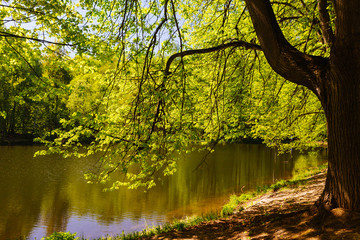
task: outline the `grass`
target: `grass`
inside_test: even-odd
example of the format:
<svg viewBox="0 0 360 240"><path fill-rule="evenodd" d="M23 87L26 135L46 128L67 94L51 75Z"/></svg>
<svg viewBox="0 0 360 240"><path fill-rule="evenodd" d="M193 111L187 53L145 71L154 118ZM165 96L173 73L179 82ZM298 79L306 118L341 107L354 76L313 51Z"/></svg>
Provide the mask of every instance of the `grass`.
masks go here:
<svg viewBox="0 0 360 240"><path fill-rule="evenodd" d="M217 219L219 218L219 214L217 213L211 213L201 216L192 217L181 220L176 220L173 222L169 224L165 224L161 226L157 226L152 228L147 228L140 232L136 232L128 234L123 234L116 236L111 236L103 237L96 239L92 239L95 240L130 240L149 237L163 233L168 232L172 230L177 230L181 231L188 227L200 224L200 223Z"/></svg>
<svg viewBox="0 0 360 240"><path fill-rule="evenodd" d="M248 201L266 193L270 191L275 191L289 187L293 187L306 184L306 179L309 177L321 172L328 167L326 164L315 168L310 168L296 174L292 179L288 180L281 180L271 185L260 186L254 191L242 194L238 196L236 195L231 195L228 203L224 205L220 213L210 213L202 216L192 217L187 218L182 220L175 220L174 222L151 228L147 228L140 232L136 232L128 234L123 234L116 236L110 236L99 238L93 240L129 240L149 237L174 230L182 231L186 228L197 225L201 223L209 221L214 220L231 215L240 205ZM59 238L48 238L54 240L64 240L77 239L74 234L66 233L64 234L68 237L70 234L73 238L61 238L61 234ZM239 211L242 211L241 206ZM86 238L79 238L84 240Z"/></svg>
<svg viewBox="0 0 360 240"><path fill-rule="evenodd" d="M293 187L301 185L306 184L306 179L309 177L321 172L328 167L326 163L315 168L303 169L305 170L301 172L296 174L292 179L288 180L281 180L271 185L258 186L255 192L254 191L242 194L239 196L235 195L231 195L228 203L224 205L221 211L220 217L222 217L233 214L237 207L242 204L248 201L266 193L270 191L276 191L280 189L284 189L288 187ZM240 207L239 211L243 210Z"/></svg>

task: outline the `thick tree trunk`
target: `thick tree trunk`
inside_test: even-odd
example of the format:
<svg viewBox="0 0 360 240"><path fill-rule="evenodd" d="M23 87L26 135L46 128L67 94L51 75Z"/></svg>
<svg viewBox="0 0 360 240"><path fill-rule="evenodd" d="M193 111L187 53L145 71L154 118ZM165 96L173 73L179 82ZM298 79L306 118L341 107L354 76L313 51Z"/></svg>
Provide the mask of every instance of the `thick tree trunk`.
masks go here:
<svg viewBox="0 0 360 240"><path fill-rule="evenodd" d="M330 68L324 81L322 88L321 101L325 110L328 126L328 172L325 189L320 200L323 206L327 209L338 207L356 211L360 211L360 65L360 56L354 48L348 46L346 51L343 46L339 52L334 51L330 59Z"/></svg>
<svg viewBox="0 0 360 240"><path fill-rule="evenodd" d="M324 108L328 124L328 172L325 189L320 199L319 203L327 209L339 207L354 211L360 211L360 24L356 24L360 21L360 1L348 0L334 0L336 15L336 29L334 37L328 25L329 18L326 12L326 1L319 0L319 5L323 31L327 33L326 38L331 45L331 55L329 59L312 56L302 53L289 44L286 40L278 25L269 0L245 0L260 44L269 63L274 70L289 81L305 86L314 92L320 100Z"/></svg>

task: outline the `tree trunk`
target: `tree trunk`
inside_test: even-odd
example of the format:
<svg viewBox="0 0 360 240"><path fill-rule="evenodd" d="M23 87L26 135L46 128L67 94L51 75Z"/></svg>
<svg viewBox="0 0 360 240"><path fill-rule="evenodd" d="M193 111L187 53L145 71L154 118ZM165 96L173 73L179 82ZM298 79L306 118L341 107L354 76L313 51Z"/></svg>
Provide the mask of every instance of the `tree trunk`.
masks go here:
<svg viewBox="0 0 360 240"><path fill-rule="evenodd" d="M357 50L349 46L347 52L342 46L341 51L333 53L330 59L330 68L325 79L320 99L324 107L328 125L328 171L325 189L320 199L323 206L327 209L338 207L356 211L360 211L360 68L359 70L360 55L356 54Z"/></svg>
<svg viewBox="0 0 360 240"><path fill-rule="evenodd" d="M328 24L329 17L326 13L326 7L327 1L318 1L321 12L323 24L323 31L327 33L326 37L331 46L331 55L329 59L308 55L299 51L288 43L278 25L269 0L245 0L262 49L271 67L279 74L291 82L305 86L314 92L320 100L325 112L328 125L328 172L324 191L319 200L320 205L329 210L335 207L339 207L354 211L360 211L360 23L360 1L348 0L333 0L336 14L336 29L334 37Z"/></svg>
<svg viewBox="0 0 360 240"><path fill-rule="evenodd" d="M16 134L15 133L16 117L16 111L17 105L15 101L13 107L11 114L10 118L9 118L10 120L8 133L12 135Z"/></svg>

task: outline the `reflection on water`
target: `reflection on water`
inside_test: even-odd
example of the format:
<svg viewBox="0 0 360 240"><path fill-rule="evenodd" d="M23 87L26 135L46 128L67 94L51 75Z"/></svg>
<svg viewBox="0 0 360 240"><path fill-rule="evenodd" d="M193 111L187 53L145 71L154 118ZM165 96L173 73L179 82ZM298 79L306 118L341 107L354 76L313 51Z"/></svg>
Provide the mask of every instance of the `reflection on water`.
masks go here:
<svg viewBox="0 0 360 240"><path fill-rule="evenodd" d="M1 152L0 157L0 239L15 239L21 237L35 238L39 239L56 231L64 231L77 232L79 236L85 236L90 238L136 231L189 215L200 215L205 212L216 211L223 205L231 194L253 189L260 185L272 183L277 180L290 177L292 173L298 169L316 165L325 159L324 153L291 156L287 155L277 156L275 151L260 145L227 145L218 146L216 150L199 169L195 170L204 153L194 153L186 156L178 162L178 171L171 177L149 191L120 189L114 192L102 192L102 186L86 184L82 177L83 172L91 167L93 159L62 159L57 156L47 156L32 158L34 152L40 148L25 146L0 147Z"/></svg>

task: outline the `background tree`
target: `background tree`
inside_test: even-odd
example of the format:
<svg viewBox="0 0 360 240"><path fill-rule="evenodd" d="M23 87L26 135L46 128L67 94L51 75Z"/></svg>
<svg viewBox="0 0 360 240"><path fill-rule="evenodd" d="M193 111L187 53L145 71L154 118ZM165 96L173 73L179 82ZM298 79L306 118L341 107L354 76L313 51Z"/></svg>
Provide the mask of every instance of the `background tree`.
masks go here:
<svg viewBox="0 0 360 240"><path fill-rule="evenodd" d="M1 138L12 136L19 133L30 135L34 133L34 127L35 121L32 115L33 112L36 107L36 86L39 81L38 76L41 75L40 51L27 43L14 39L0 41L3 43L1 50L2 61L1 62L1 67L2 71L0 79L1 85L1 95L0 99L2 116L0 120L1 124ZM22 48L22 55L19 55L16 49Z"/></svg>

